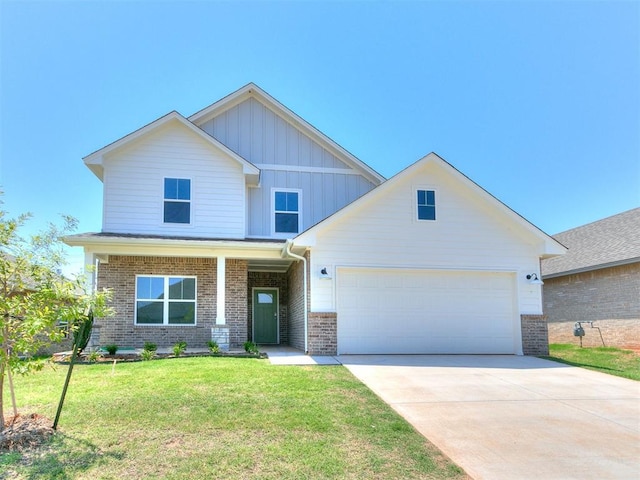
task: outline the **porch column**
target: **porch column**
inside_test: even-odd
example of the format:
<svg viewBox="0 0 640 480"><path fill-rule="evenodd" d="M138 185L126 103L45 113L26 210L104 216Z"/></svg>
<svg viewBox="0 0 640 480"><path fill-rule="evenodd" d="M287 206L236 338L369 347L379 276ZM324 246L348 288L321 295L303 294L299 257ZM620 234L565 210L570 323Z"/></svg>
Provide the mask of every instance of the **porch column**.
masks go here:
<svg viewBox="0 0 640 480"><path fill-rule="evenodd" d="M217 306L216 325L223 325L226 323L225 316L225 307L226 301L225 297L226 287L226 257L217 257Z"/></svg>
<svg viewBox="0 0 640 480"><path fill-rule="evenodd" d="M84 266L85 282L85 287L88 293L93 293L97 291L97 282L96 259L96 255L85 251L84 256Z"/></svg>

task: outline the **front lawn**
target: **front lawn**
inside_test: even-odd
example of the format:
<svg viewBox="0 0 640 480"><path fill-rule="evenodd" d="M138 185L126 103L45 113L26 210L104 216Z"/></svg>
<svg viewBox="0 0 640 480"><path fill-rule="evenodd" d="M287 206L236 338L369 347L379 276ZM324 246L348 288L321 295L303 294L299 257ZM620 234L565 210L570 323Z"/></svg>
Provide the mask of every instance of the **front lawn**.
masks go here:
<svg viewBox="0 0 640 480"><path fill-rule="evenodd" d="M0 478L37 479L209 479L213 478L308 479L407 479L467 478L463 471L453 464L400 417L341 366L314 366L304 367L272 366L267 360L203 357L130 363L79 365L75 368L59 426L59 432L49 444L34 454L0 453ZM67 366L60 366L53 370L49 368L32 376L15 378L18 402L23 413L37 412L53 419Z"/></svg>
<svg viewBox="0 0 640 480"><path fill-rule="evenodd" d="M640 356L632 351L619 349L614 347L590 347L590 348L567 344L550 344L550 355L544 358L557 361L571 365L582 367L618 376L635 380L640 380Z"/></svg>

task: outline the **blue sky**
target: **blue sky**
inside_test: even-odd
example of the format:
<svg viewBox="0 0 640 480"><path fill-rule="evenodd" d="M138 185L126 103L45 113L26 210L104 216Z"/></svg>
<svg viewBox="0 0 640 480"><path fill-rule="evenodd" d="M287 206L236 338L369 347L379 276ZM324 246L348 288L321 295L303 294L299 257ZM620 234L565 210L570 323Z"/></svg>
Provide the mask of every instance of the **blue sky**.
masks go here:
<svg viewBox="0 0 640 480"><path fill-rule="evenodd" d="M84 165L81 158L172 110L190 115L252 81L387 178L434 150L466 175L547 233L558 232L640 206L640 1L439 2L267 2L137 1L38 2L0 0L0 185L4 193L4 207L12 215L28 211L34 213L33 229L63 213L80 219L79 232L101 230L101 184Z"/></svg>

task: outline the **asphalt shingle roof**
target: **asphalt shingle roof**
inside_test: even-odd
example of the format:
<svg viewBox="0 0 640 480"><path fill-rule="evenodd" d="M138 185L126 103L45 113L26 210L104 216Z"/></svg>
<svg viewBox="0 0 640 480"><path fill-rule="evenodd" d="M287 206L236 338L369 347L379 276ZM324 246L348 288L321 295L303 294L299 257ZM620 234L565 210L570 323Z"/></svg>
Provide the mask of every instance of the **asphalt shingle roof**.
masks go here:
<svg viewBox="0 0 640 480"><path fill-rule="evenodd" d="M632 263L640 261L640 207L601 220L553 235L554 238L568 248L568 252L564 255L547 259L542 262L542 277L551 277L578 271L593 270L619 264Z"/></svg>

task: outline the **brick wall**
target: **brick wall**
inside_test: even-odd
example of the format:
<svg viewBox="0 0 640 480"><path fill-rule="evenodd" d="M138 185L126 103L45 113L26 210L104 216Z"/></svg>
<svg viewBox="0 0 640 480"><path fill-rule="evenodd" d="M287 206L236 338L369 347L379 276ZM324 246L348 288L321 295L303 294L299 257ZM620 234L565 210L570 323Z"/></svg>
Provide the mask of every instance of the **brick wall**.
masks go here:
<svg viewBox="0 0 640 480"><path fill-rule="evenodd" d="M248 262L246 260L230 259L226 259L225 263L226 267L225 277L226 281L225 292L225 318L226 323L229 328L229 338L231 347L241 347L248 340L247 315Z"/></svg>
<svg viewBox="0 0 640 480"><path fill-rule="evenodd" d="M522 342L524 355L549 355L548 340L547 319L545 315L521 315Z"/></svg>
<svg viewBox="0 0 640 480"><path fill-rule="evenodd" d="M215 326L216 310L216 258L196 258L121 256L114 256L109 257L109 263L99 265L97 276L98 288L109 288L113 290L113 297L111 305L115 310L115 316L104 319L97 319L96 323L100 326L100 345L114 343L120 346L142 347L146 341L155 343L160 347L170 347L178 341L186 341L190 348L205 348L207 341L211 339L211 328ZM134 326L135 296L135 275L195 275L197 279L197 326ZM246 340L246 304L247 266L246 261L227 259L226 286L227 303L225 312L230 329L230 340L241 343Z"/></svg>
<svg viewBox="0 0 640 480"><path fill-rule="evenodd" d="M309 343L308 341L309 354L318 355L337 355L337 314L333 312L321 313L309 313Z"/></svg>
<svg viewBox="0 0 640 480"><path fill-rule="evenodd" d="M285 273L263 272L248 272L248 306L247 327L250 340L252 337L253 307L253 288L278 288L279 330L279 340L281 344L289 344L288 319L288 275Z"/></svg>
<svg viewBox="0 0 640 480"><path fill-rule="evenodd" d="M304 294L303 285L304 265L302 261L297 261L292 264L287 273L288 285L288 327L289 345L300 350L304 350L305 345L304 336ZM308 252L305 256L309 262L309 256Z"/></svg>
<svg viewBox="0 0 640 480"><path fill-rule="evenodd" d="M578 321L591 322L600 327L606 345L624 348L640 348L640 263L637 263L548 279L544 279L543 295L544 311L549 320L549 342L554 343L572 343L579 344L579 338L573 336L573 324ZM598 331L586 326L582 345L589 346L602 345Z"/></svg>

